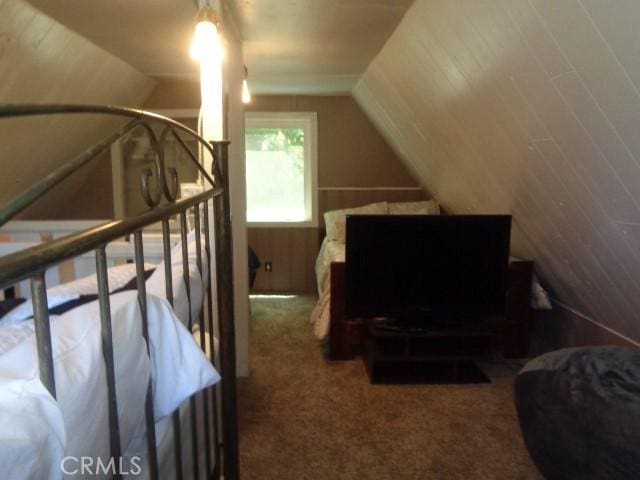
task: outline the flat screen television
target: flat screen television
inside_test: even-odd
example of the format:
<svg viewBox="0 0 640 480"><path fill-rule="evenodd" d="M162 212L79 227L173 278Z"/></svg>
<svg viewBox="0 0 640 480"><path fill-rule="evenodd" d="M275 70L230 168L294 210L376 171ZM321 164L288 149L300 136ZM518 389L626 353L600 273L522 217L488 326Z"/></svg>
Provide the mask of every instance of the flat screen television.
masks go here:
<svg viewBox="0 0 640 480"><path fill-rule="evenodd" d="M368 318L385 317L401 323L424 327L463 326L483 319L503 317L505 307L511 221L510 215L351 215L346 218L346 314L352 318Z"/></svg>

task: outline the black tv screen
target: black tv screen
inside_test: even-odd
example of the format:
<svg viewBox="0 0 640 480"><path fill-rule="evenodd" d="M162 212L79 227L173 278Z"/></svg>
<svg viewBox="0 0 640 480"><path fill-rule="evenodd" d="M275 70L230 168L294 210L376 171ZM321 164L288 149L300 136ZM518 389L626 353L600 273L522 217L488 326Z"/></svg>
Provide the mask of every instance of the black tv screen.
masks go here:
<svg viewBox="0 0 640 480"><path fill-rule="evenodd" d="M346 218L346 310L347 316L368 318L385 317L413 323L425 322L454 324L478 319L504 316L510 239L511 215L353 215Z"/></svg>

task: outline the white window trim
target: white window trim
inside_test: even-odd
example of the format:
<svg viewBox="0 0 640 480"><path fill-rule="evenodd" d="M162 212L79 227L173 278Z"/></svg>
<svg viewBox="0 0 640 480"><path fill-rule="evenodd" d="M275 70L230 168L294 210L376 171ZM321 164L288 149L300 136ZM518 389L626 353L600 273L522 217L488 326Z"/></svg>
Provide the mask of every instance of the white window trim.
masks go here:
<svg viewBox="0 0 640 480"><path fill-rule="evenodd" d="M260 127L299 127L302 123L309 133L308 138L305 138L305 162L308 157L309 168L305 168L305 191L307 196L305 203L308 209L307 214L311 219L303 221L281 222L247 222L247 226L260 228L269 227L293 228L318 227L318 221L317 152L318 148L317 137L317 112L245 112L245 128Z"/></svg>

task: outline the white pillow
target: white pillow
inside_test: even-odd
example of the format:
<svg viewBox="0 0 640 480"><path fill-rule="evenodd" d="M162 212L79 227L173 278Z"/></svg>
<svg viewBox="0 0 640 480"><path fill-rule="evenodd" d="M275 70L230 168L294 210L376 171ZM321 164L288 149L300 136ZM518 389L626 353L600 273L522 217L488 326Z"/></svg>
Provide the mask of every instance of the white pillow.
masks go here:
<svg viewBox="0 0 640 480"><path fill-rule="evenodd" d="M550 298L548 293L541 285L538 278L534 272L532 277L531 290L531 295L530 308L537 310L551 310L553 309ZM509 258L509 263L513 262L522 261L520 258L511 256Z"/></svg>
<svg viewBox="0 0 640 480"><path fill-rule="evenodd" d="M346 216L352 214L372 215L379 214L387 214L387 202L379 202L359 207L325 212L324 216L326 228L326 235L329 240L345 243L346 233Z"/></svg>
<svg viewBox="0 0 640 480"><path fill-rule="evenodd" d="M0 471L4 478L39 479L43 478L56 479L63 478L59 466L64 455L66 443L64 421L59 406L40 381L31 361L25 361L25 354L29 359L35 352L35 337L33 333L33 326L23 324L9 328L0 328Z"/></svg>
<svg viewBox="0 0 640 480"><path fill-rule="evenodd" d="M392 215L414 215L421 214L440 215L440 209L436 200L430 200L428 201L404 202L396 202L388 204L388 213Z"/></svg>
<svg viewBox="0 0 640 480"><path fill-rule="evenodd" d="M536 275L534 273L532 280L531 303L531 308L538 310L551 310L553 309L550 298L547 291L542 287Z"/></svg>

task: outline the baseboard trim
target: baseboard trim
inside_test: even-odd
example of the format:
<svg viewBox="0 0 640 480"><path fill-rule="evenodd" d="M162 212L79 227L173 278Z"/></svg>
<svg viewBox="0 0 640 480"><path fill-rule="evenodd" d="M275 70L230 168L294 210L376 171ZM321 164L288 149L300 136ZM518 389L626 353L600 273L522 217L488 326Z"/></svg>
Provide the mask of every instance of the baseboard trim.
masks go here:
<svg viewBox="0 0 640 480"><path fill-rule="evenodd" d="M623 341L640 348L640 343L614 330L607 326L602 324L594 319L590 317L555 299L551 299L552 303L570 312L574 315L587 321L591 323L595 326L607 331L611 334L618 337Z"/></svg>
<svg viewBox="0 0 640 480"><path fill-rule="evenodd" d="M530 349L533 355L541 354L551 350L562 348L593 345L614 345L640 348L640 343L620 333L567 305L556 299L551 299L554 307L551 311L535 311L534 316L531 347Z"/></svg>

